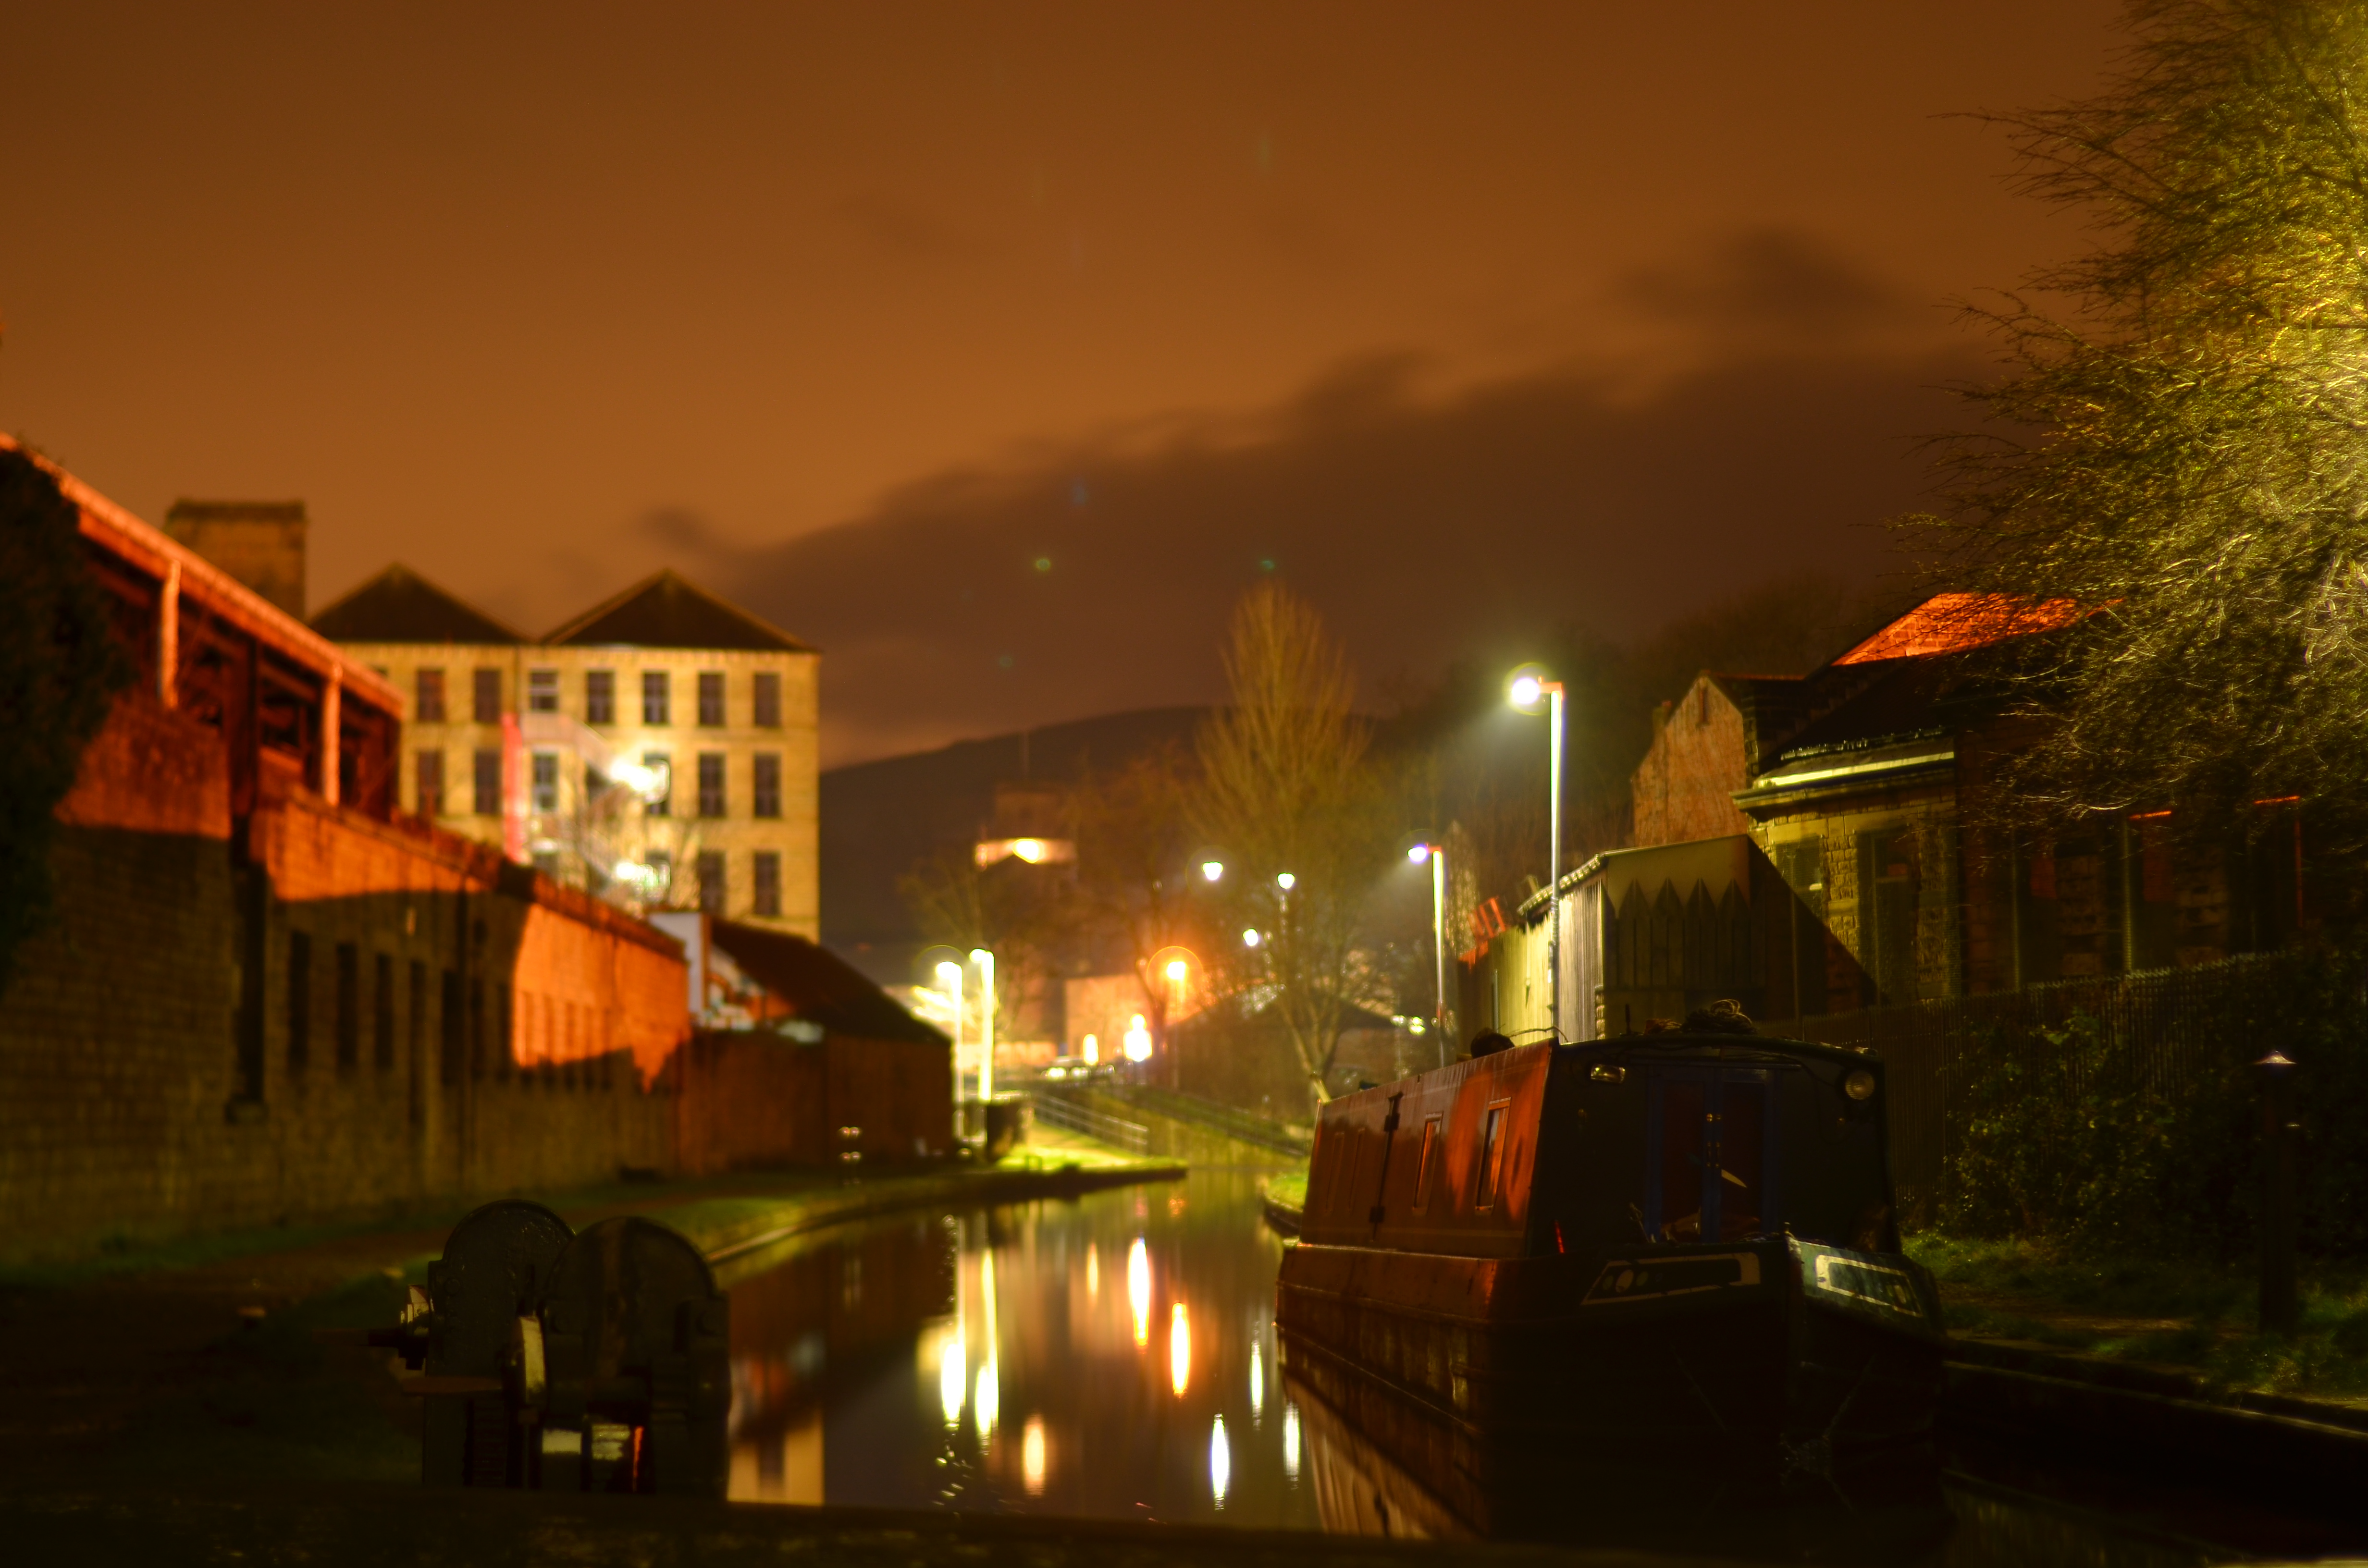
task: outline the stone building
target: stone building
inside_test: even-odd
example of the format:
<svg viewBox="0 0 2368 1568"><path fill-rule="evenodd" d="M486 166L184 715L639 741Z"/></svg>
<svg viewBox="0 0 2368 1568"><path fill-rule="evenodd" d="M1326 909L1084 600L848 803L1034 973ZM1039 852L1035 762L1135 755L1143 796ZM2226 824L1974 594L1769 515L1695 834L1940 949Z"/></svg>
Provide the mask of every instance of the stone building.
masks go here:
<svg viewBox="0 0 2368 1568"><path fill-rule="evenodd" d="M1705 675L1656 718L1654 743L1632 780L1634 844L1564 874L1563 1033L1582 1040L1730 995L1807 1030L1819 1017L2015 989L2052 982L2204 964L2283 945L2309 920L2298 803L2259 801L2257 821L2195 829L2165 808L2099 814L2068 833L2016 832L2000 825L1990 794L1999 764L2036 736L2009 713L1982 653L2060 625L2061 608L2012 611L1970 595L1938 595L1803 678ZM1548 1028L1547 894L1541 889L1497 929L1474 932L1463 982L1464 1016L1517 1035Z"/></svg>
<svg viewBox="0 0 2368 1568"><path fill-rule="evenodd" d="M399 797L413 812L631 909L691 908L756 926L818 938L817 653L671 572L660 572L537 639L526 636L400 565L393 565L318 614L313 628L403 689L413 705L400 765Z"/></svg>

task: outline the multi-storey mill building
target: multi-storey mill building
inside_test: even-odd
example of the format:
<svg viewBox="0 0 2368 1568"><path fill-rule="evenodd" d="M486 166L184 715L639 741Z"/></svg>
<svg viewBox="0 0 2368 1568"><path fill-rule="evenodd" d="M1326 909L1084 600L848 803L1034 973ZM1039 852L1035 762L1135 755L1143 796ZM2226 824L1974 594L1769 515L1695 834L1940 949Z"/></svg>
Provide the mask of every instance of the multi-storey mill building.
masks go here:
<svg viewBox="0 0 2368 1568"><path fill-rule="evenodd" d="M817 652L780 630L665 571L536 638L527 637L398 563L313 617L313 628L386 676L411 699L397 794L402 805L441 826L505 846L514 857L639 911L689 907L818 939Z"/></svg>

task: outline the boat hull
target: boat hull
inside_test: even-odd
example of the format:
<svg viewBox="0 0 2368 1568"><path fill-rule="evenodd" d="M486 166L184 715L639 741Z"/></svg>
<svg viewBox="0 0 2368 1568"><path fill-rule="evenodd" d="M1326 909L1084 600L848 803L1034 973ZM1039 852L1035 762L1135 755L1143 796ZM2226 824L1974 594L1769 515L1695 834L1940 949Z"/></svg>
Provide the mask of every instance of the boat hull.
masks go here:
<svg viewBox="0 0 2368 1568"><path fill-rule="evenodd" d="M1781 1240L1731 1245L1642 1247L1613 1254L1486 1259L1301 1243L1287 1253L1278 1287L1278 1323L1291 1375L1483 1533L1530 1533L1531 1522L1503 1516L1527 1496L1566 1506L1576 1485L1627 1504L1666 1494L1699 1506L1891 1492L1930 1469L1941 1350L1937 1301L1928 1277L1905 1258Z"/></svg>

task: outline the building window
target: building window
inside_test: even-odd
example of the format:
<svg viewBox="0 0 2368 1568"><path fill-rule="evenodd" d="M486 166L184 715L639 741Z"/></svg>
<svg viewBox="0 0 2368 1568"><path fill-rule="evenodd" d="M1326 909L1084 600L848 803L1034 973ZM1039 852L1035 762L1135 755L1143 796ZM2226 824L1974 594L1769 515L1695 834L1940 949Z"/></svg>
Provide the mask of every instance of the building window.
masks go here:
<svg viewBox="0 0 2368 1568"><path fill-rule="evenodd" d="M308 1064L311 1016L311 944L309 933L295 931L289 934L287 991L287 1060L290 1074L301 1074Z"/></svg>
<svg viewBox="0 0 2368 1568"><path fill-rule="evenodd" d="M670 725L670 677L666 671L646 671L642 674L642 693L643 724L653 726Z"/></svg>
<svg viewBox="0 0 2368 1568"><path fill-rule="evenodd" d="M529 671L528 685L528 710L532 712L556 713L559 710L559 672L554 669L536 669Z"/></svg>
<svg viewBox="0 0 2368 1568"><path fill-rule="evenodd" d="M433 819L443 814L445 808L444 775L444 756L440 750L421 750L415 755L415 804L417 814L424 818Z"/></svg>
<svg viewBox="0 0 2368 1568"><path fill-rule="evenodd" d="M752 858L751 909L757 916L779 917L781 907L780 884L780 855L772 851L757 851Z"/></svg>
<svg viewBox="0 0 2368 1568"><path fill-rule="evenodd" d="M644 752L642 758L643 767L658 775L658 786L655 793L645 804L645 814L662 817L670 815L671 791L670 754L661 751Z"/></svg>
<svg viewBox="0 0 2368 1568"><path fill-rule="evenodd" d="M608 670L591 670L586 674L586 723L595 725L608 725L615 722L615 673Z"/></svg>
<svg viewBox="0 0 2368 1568"><path fill-rule="evenodd" d="M535 812L550 813L559 812L559 755L549 752L536 752L531 758L532 808Z"/></svg>
<svg viewBox="0 0 2368 1568"><path fill-rule="evenodd" d="M705 671L698 675L698 723L704 727L720 727L725 724L725 678L723 673L717 671Z"/></svg>
<svg viewBox="0 0 2368 1568"><path fill-rule="evenodd" d="M443 722L446 718L445 672L439 668L421 668L416 674L415 722Z"/></svg>
<svg viewBox="0 0 2368 1568"><path fill-rule="evenodd" d="M721 818L726 814L725 756L722 754L708 753L698 756L698 812L701 817Z"/></svg>
<svg viewBox="0 0 2368 1568"><path fill-rule="evenodd" d="M698 897L700 909L710 915L721 917L726 914L726 881L724 856L719 852L702 852L697 857Z"/></svg>
<svg viewBox="0 0 2368 1568"><path fill-rule="evenodd" d="M499 748L477 748L473 755L473 811L480 815L500 815L502 808L502 754Z"/></svg>
<svg viewBox="0 0 2368 1568"><path fill-rule="evenodd" d="M394 966L391 955L380 953L374 955L374 983L372 1029L373 1065L379 1072L391 1071L394 1063L395 1040Z"/></svg>
<svg viewBox="0 0 2368 1568"><path fill-rule="evenodd" d="M754 756L752 812L757 818L778 819L781 814L781 759L779 754L758 754Z"/></svg>
<svg viewBox="0 0 2368 1568"><path fill-rule="evenodd" d="M472 673L472 706L474 722L480 724L499 723L502 714L501 672L493 668L477 668Z"/></svg>
<svg viewBox="0 0 2368 1568"><path fill-rule="evenodd" d="M755 675L753 682L753 722L757 727L776 728L780 726L780 677L778 672L761 672Z"/></svg>
<svg viewBox="0 0 2368 1568"><path fill-rule="evenodd" d="M350 1072L358 1065L360 1030L359 953L355 943L337 943L335 955L336 1008L336 1062L339 1073Z"/></svg>

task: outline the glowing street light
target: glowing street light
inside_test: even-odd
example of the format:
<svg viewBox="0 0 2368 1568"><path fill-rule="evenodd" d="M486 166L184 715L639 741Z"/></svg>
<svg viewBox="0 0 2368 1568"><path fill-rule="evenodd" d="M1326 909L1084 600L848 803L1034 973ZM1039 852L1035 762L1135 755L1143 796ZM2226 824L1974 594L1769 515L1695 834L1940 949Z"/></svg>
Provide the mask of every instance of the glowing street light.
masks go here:
<svg viewBox="0 0 2368 1568"><path fill-rule="evenodd" d="M1262 939L1261 933L1254 927L1244 929L1241 937L1246 948L1254 949L1259 946Z"/></svg>
<svg viewBox="0 0 2368 1568"><path fill-rule="evenodd" d="M1286 893L1295 886L1295 876L1292 873L1286 871L1278 874L1276 881L1278 887Z"/></svg>
<svg viewBox="0 0 2368 1568"><path fill-rule="evenodd" d="M1152 1037L1146 1026L1144 1015L1132 1015L1131 1026L1123 1037L1124 1053L1128 1060L1139 1063L1148 1059L1152 1052Z"/></svg>
<svg viewBox="0 0 2368 1568"><path fill-rule="evenodd" d="M936 972L940 983L951 997L953 1020L952 1065L953 1094L956 1103L960 1101L961 1074L959 1069L963 1019L962 987L962 966L951 959L936 965Z"/></svg>
<svg viewBox="0 0 2368 1568"><path fill-rule="evenodd" d="M1559 1044L1565 1038L1560 1026L1562 905L1559 891L1563 763L1565 723L1565 690L1562 682L1546 680L1532 669L1516 671L1508 687L1510 705L1525 712L1535 712L1542 698L1549 699L1550 791L1550 873L1546 883L1552 920L1548 952L1549 1015L1554 1040Z"/></svg>
<svg viewBox="0 0 2368 1568"><path fill-rule="evenodd" d="M1421 841L1408 849L1408 860L1417 867L1429 862L1431 871L1434 910L1434 938L1436 978L1436 1030L1439 1040L1440 1065L1446 1066L1448 1030L1447 985L1447 945L1445 936L1445 852L1444 847Z"/></svg>
<svg viewBox="0 0 2368 1568"><path fill-rule="evenodd" d="M1211 859L1201 863L1200 869L1205 881L1212 883L1219 881L1224 875L1224 868L1221 861Z"/></svg>
<svg viewBox="0 0 2368 1568"><path fill-rule="evenodd" d="M980 969L982 977L982 1051L979 1076L979 1098L984 1101L991 1097L992 1059L994 1045L994 1021L996 1006L995 960L991 951L984 949L973 949L970 957Z"/></svg>
<svg viewBox="0 0 2368 1568"><path fill-rule="evenodd" d="M1165 972L1167 979L1176 985L1181 985L1188 979L1189 970L1187 961L1179 958L1170 960L1166 967Z"/></svg>

